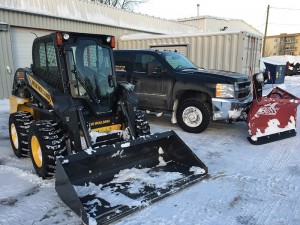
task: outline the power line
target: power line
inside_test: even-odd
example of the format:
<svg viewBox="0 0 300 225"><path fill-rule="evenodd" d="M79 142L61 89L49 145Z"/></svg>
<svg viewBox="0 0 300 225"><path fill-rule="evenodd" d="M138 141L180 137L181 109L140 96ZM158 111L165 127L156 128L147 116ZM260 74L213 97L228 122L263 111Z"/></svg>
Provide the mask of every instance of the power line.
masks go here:
<svg viewBox="0 0 300 225"><path fill-rule="evenodd" d="M275 9L288 10L295 10L300 11L300 9L288 8L283 8L275 7L271 7L269 8Z"/></svg>
<svg viewBox="0 0 300 225"><path fill-rule="evenodd" d="M268 23L271 25L280 25L293 26L300 26L300 24L287 24L273 23Z"/></svg>

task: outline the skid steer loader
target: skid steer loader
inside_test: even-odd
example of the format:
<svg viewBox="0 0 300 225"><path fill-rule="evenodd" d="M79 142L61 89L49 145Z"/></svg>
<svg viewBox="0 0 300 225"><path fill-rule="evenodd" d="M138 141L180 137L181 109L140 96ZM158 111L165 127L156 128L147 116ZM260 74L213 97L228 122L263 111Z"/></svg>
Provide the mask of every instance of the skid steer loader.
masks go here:
<svg viewBox="0 0 300 225"><path fill-rule="evenodd" d="M36 38L33 43L32 53L33 63L30 68L21 68L16 71L13 83L12 94L10 98L10 110L9 127L11 144L16 157L26 157L29 153L36 173L43 178L50 178L55 175L55 189L62 200L79 215L85 224L106 224L148 205L204 178L207 174L207 167L173 131L151 134L149 125L143 113L137 109L137 99L131 84L123 82L116 82L112 52L115 42L114 37L109 35L97 35L62 32L57 32L45 36Z"/></svg>

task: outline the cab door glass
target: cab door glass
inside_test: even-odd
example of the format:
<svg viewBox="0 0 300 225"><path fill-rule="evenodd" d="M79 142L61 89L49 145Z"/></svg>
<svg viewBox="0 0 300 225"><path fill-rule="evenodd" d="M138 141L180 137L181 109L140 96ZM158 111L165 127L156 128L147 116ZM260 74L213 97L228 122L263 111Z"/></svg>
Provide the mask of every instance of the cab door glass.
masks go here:
<svg viewBox="0 0 300 225"><path fill-rule="evenodd" d="M93 40L86 40L82 39L73 44L68 45L67 50L68 48L67 54L69 67L71 72L71 79L73 90L71 90L74 96L74 97L78 97L89 98L98 101L100 106L103 107L103 111L108 111L112 104L112 98L115 88L110 85L109 75L112 75L113 71L113 67L109 48L102 46Z"/></svg>
<svg viewBox="0 0 300 225"><path fill-rule="evenodd" d="M135 58L134 65L134 72L143 73L144 73L147 75L156 74L160 74L161 72L162 65L161 64L153 55L147 54L137 54Z"/></svg>

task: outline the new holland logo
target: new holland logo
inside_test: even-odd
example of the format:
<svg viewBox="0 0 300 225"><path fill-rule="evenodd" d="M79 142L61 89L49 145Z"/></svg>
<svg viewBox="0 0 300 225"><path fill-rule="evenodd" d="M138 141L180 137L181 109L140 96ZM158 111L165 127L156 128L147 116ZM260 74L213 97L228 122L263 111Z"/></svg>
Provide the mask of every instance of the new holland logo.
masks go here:
<svg viewBox="0 0 300 225"><path fill-rule="evenodd" d="M39 84L35 79L30 76L28 76L30 84L31 84L32 88L45 98L50 104L51 105L53 106L53 103L50 93Z"/></svg>
<svg viewBox="0 0 300 225"><path fill-rule="evenodd" d="M276 103L270 103L266 105L261 107L257 112L257 115L276 115L279 109L279 108L274 107L278 104Z"/></svg>

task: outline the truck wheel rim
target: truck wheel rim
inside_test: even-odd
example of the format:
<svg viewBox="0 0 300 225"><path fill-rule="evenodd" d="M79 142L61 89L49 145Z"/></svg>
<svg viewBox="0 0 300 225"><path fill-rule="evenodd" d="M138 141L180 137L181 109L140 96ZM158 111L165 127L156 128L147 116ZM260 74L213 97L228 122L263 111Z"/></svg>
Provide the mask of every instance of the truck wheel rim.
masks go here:
<svg viewBox="0 0 300 225"><path fill-rule="evenodd" d="M201 112L198 108L194 107L188 107L183 111L182 116L183 121L187 126L192 127L197 127L202 123L203 117Z"/></svg>
<svg viewBox="0 0 300 225"><path fill-rule="evenodd" d="M12 142L15 149L18 149L19 148L19 144L17 131L15 125L13 124L11 124L10 130Z"/></svg>
<svg viewBox="0 0 300 225"><path fill-rule="evenodd" d="M32 136L31 141L31 148L32 154L35 164L39 167L43 166L42 165L42 156L41 147L39 142L36 136Z"/></svg>

